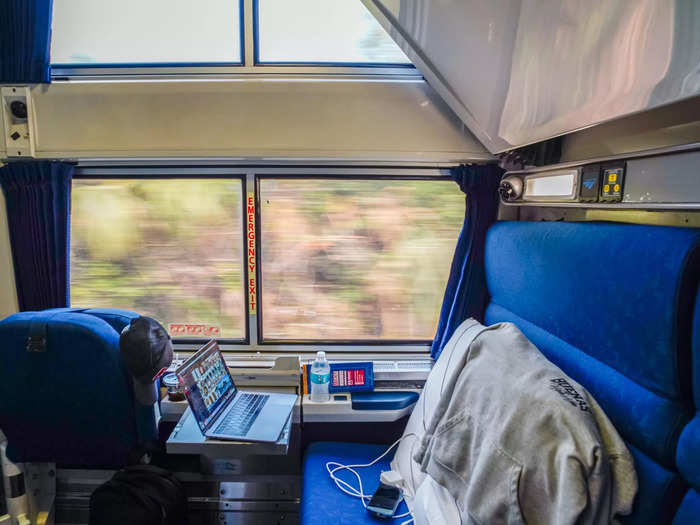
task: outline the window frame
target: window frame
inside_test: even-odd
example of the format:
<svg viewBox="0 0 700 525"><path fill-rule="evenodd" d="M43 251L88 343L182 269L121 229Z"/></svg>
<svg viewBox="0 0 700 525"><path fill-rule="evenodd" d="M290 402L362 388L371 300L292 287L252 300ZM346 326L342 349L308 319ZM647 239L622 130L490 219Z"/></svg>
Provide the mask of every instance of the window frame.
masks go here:
<svg viewBox="0 0 700 525"><path fill-rule="evenodd" d="M351 179L399 178L404 179L451 180L449 169L453 164L442 165L407 163L367 163L347 161L318 164L292 163L280 161L260 162L247 164L224 159L215 160L181 159L123 160L86 160L79 162L74 174L74 179L132 179L141 177L159 179L184 178L235 178L243 180L242 237L246 243L247 224L246 201L248 192L254 193L255 200L257 311L251 315L247 294L247 283L250 276L247 265L244 274L246 280L241 291L245 295L246 340L217 338L221 350L231 359L253 360L255 366L272 366L277 357L298 356L303 360L313 359L318 350L326 350L334 359L353 360L415 360L422 361L430 359L431 341L416 342L383 340L335 342L318 341L302 342L278 341L261 342L259 320L261 291L260 270L260 215L258 178L278 177L321 179L331 177ZM189 338L175 338L173 342L176 353L182 357L198 350L208 340ZM244 244L244 260L248 247Z"/></svg>
<svg viewBox="0 0 700 525"><path fill-rule="evenodd" d="M450 177L443 174L412 174L389 174L385 173L375 174L364 173L344 174L339 173L329 174L318 173L312 174L292 174L284 172L256 173L255 182L256 262L257 302L257 333L260 346L308 346L321 345L325 347L377 347L388 346L408 348L418 346L425 346L429 348L432 343L432 339L327 339L320 340L306 339L266 339L264 335L263 321L264 317L262 295L264 287L262 257L262 222L260 201L261 197L260 185L262 180L268 179L305 180L384 180L453 181Z"/></svg>
<svg viewBox="0 0 700 525"><path fill-rule="evenodd" d="M286 76L293 75L340 78L374 78L378 76L416 80L424 78L413 64L388 65L384 64L356 64L340 63L335 65L320 63L316 64L292 63L275 64L271 63L258 63L257 58L256 0L240 0L240 17L241 63L191 63L95 64L51 64L51 80L68 80L72 79L97 80L184 78L246 78L260 76Z"/></svg>
<svg viewBox="0 0 700 525"><path fill-rule="evenodd" d="M245 256L246 250L245 236L246 218L245 212L246 200L246 175L239 172L229 172L230 170L213 169L209 168L202 169L194 168L194 170L173 168L157 169L127 169L93 168L85 169L77 168L74 173L73 180L210 180L236 180L240 181L241 199L241 228L242 244L241 249L243 270L242 274L243 284L241 291L244 301L244 336L240 338L216 338L220 344L230 346L250 346L250 317L248 305L248 298L245 292L245 284L248 279L248 269ZM208 342L209 338L172 338L173 344L177 346L183 344L200 346ZM69 293L71 284L69 271ZM71 198L71 215L72 213L72 196ZM69 235L69 243L73 236ZM71 246L67 246L70 254Z"/></svg>
<svg viewBox="0 0 700 525"><path fill-rule="evenodd" d="M252 0L253 32L253 65L267 68L273 66L290 68L299 66L303 67L338 68L369 68L370 71L375 69L386 70L393 70L416 71L415 66L411 63L406 64L396 63L391 63L343 62L305 61L264 61L260 59L260 35L259 0ZM361 0L355 0L361 3Z"/></svg>

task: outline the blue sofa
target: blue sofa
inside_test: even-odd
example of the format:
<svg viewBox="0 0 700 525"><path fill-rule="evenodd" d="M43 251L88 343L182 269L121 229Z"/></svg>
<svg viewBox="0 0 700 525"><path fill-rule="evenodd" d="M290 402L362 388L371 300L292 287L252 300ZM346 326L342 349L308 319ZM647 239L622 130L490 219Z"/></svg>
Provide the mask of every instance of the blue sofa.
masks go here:
<svg viewBox="0 0 700 525"><path fill-rule="evenodd" d="M697 288L700 275L700 229L597 223L533 222L500 222L491 227L486 241L485 262L490 301L484 316L486 324L513 321L544 354L594 395L626 442L634 458L640 486L632 514L624 518L624 523L643 524L673 523L680 525L700 522L700 367L700 307ZM337 458L342 462L364 463L380 454L386 446L339 443L315 443L308 447L304 461L301 519L303 525L327 523L377 523L363 512L357 501L334 488L323 467L326 461ZM366 493L375 490L377 472L365 473ZM388 459L378 469L387 468Z"/></svg>

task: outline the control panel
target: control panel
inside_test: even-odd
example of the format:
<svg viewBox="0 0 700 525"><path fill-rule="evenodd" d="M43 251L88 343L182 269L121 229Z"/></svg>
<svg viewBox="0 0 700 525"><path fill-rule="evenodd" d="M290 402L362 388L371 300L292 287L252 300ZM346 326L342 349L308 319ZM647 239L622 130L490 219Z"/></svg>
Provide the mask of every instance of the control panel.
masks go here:
<svg viewBox="0 0 700 525"><path fill-rule="evenodd" d="M501 200L505 203L584 203L614 203L621 202L623 198L624 184L626 167L625 162L607 162L590 164L573 168L533 172L524 174L514 173L507 173L502 180L499 190Z"/></svg>
<svg viewBox="0 0 700 525"><path fill-rule="evenodd" d="M622 189L624 181L625 170L624 165L618 165L614 166L602 166L602 185L600 193L600 200L604 202L620 202L622 199Z"/></svg>

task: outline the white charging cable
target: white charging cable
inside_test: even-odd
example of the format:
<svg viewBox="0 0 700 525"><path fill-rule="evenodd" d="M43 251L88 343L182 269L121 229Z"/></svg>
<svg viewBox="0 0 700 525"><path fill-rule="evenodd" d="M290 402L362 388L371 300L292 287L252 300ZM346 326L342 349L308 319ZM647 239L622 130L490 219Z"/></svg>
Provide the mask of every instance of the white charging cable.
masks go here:
<svg viewBox="0 0 700 525"><path fill-rule="evenodd" d="M415 437L415 434L411 433L403 436L392 444L385 452L369 463L365 464L344 465L337 462L330 461L326 463L326 469L330 477L341 491L351 496L360 498L364 507L367 508L367 500L371 500L372 496L364 494L362 481L360 475L353 469L369 467L375 464L383 458L397 445L404 439L411 436ZM358 488L339 478L334 474L341 470L347 470L355 476L359 484ZM396 519L409 516L411 512L407 512L402 514L392 516L392 519ZM401 523L400 525L406 525L412 522L412 518Z"/></svg>

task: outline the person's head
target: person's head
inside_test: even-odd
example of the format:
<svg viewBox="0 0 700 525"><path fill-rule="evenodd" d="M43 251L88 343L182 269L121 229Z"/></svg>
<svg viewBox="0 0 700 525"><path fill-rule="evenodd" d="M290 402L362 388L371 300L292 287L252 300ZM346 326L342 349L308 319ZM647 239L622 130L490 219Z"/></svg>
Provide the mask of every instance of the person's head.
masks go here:
<svg viewBox="0 0 700 525"><path fill-rule="evenodd" d="M164 327L153 318L140 316L134 319L122 331L120 337L120 351L128 370L134 379L134 390L136 398L141 404L150 405L156 402L156 392L153 384L154 378L162 369L166 368L171 364L173 356L173 349L170 337Z"/></svg>

